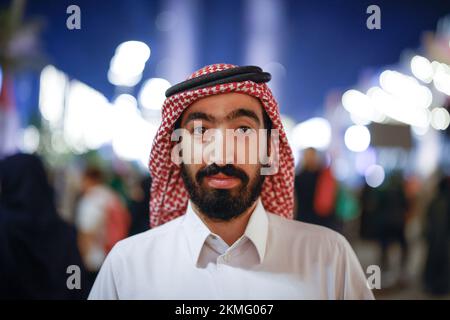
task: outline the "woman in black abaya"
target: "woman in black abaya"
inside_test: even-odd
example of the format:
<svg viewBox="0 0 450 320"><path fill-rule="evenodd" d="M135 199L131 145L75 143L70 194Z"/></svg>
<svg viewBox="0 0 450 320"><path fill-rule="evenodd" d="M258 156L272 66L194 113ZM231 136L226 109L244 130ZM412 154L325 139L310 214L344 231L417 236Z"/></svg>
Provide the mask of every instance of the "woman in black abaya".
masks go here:
<svg viewBox="0 0 450 320"><path fill-rule="evenodd" d="M43 164L37 156L24 154L16 154L0 161L0 299L80 299L86 297L86 293L89 288L85 288L83 278L81 279L81 289L68 289L67 280L72 274L65 273L70 265L75 265L81 268L81 276L83 277L83 267L76 243L76 234L73 228L61 220L55 208L52 189L49 184Z"/></svg>

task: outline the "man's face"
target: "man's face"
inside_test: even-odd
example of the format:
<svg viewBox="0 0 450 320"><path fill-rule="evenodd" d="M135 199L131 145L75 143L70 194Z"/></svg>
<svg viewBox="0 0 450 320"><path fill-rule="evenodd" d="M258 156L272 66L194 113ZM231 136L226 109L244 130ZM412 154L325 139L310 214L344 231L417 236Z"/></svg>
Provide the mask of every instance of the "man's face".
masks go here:
<svg viewBox="0 0 450 320"><path fill-rule="evenodd" d="M181 167L183 180L193 202L203 214L213 219L226 221L238 216L251 206L261 193L264 176L260 174L261 163L249 161L251 154L259 151L249 144L249 139L242 139L234 139L234 148L229 148L223 143L222 157L206 163L204 157L200 163L183 163ZM207 97L196 101L181 115L180 127L188 131L195 150L195 144L204 148L207 143L203 135L206 130L213 130L225 136L227 130L235 133L235 136L244 135L254 130L264 129L263 109L258 99L244 94L236 93L227 93ZM246 161L237 161L237 152L244 152ZM255 136L259 144L258 135Z"/></svg>

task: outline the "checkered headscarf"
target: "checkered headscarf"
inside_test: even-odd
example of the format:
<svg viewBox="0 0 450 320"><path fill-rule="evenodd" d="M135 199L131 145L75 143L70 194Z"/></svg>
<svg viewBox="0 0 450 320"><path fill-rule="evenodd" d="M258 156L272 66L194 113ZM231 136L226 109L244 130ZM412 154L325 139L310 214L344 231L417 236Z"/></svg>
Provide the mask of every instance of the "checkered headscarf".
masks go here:
<svg viewBox="0 0 450 320"><path fill-rule="evenodd" d="M279 169L276 174L266 176L261 193L261 198L263 205L267 211L289 218L293 216L294 164L293 155L281 122L278 105L273 96L271 91L265 83L256 83L252 81L244 81L215 85L203 88L188 90L167 97L162 108L162 122L154 139L150 156L149 166L152 179L150 209L150 223L152 228L165 223L185 213L189 199L189 195L184 185L181 175L181 168L171 161L171 151L174 144L171 138L175 123L185 109L197 100L210 95L233 92L244 93L259 99L271 121L273 129L278 129L279 135L279 145L274 147L279 153L277 160ZM194 73L187 79L192 79L203 75L238 67L230 64L215 64L204 67Z"/></svg>

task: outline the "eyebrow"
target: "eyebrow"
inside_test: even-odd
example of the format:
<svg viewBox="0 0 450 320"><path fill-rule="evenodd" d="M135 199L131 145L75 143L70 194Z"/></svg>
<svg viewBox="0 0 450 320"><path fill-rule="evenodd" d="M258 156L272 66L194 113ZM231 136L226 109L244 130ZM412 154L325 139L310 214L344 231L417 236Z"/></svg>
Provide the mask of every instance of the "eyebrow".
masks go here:
<svg viewBox="0 0 450 320"><path fill-rule="evenodd" d="M252 119L259 125L261 124L260 120L256 114L256 113L250 110L242 108L240 108L233 111L226 116L227 120L235 120L236 118L243 117L247 117Z"/></svg>
<svg viewBox="0 0 450 320"><path fill-rule="evenodd" d="M226 120L231 121L236 119L240 117L247 117L252 119L259 125L261 124L260 120L256 114L256 113L250 110L242 108L237 109L231 112L226 116ZM216 118L203 112L193 112L186 116L185 124L183 125L186 125L191 121L200 119L212 122L216 122Z"/></svg>
<svg viewBox="0 0 450 320"><path fill-rule="evenodd" d="M188 114L186 118L184 126L185 125L186 125L191 121L195 120L199 120L199 119L208 121L213 122L215 121L215 118L212 116L202 112L195 112Z"/></svg>

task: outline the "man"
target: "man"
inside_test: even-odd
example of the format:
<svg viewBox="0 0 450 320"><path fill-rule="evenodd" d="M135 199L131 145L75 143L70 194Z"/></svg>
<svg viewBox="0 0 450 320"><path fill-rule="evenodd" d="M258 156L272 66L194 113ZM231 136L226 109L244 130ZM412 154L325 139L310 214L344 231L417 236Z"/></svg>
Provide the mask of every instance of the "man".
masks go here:
<svg viewBox="0 0 450 320"><path fill-rule="evenodd" d="M337 189L336 181L329 167L323 166L319 155L316 149L312 148L306 148L303 152L303 158L301 164L301 170L295 177L294 183L297 202L297 210L296 219L300 221L324 226L338 231L340 229L339 222L335 213L335 208Z"/></svg>
<svg viewBox="0 0 450 320"><path fill-rule="evenodd" d="M294 200L293 196L294 168L293 156L281 123L277 104L266 84L271 75L256 67L240 67L224 64L218 64L201 68L186 81L168 89L162 112L163 120L154 140L150 160L152 180L150 212L151 230L119 242L106 259L90 294L90 299L372 299L373 295L367 286L363 271L351 247L343 237L328 229L291 220ZM205 151L213 141L227 135L231 129L237 152L226 143L214 149L214 156ZM239 138L271 128L270 139L264 140L265 135L257 135L258 147L251 146L250 139ZM266 147L270 154L256 163L249 160L256 151ZM176 149L180 144L173 133L182 130L181 149ZM215 131L214 139L205 138L211 130ZM238 161L239 151L245 155L245 161ZM198 154L202 154L201 161L192 161Z"/></svg>

